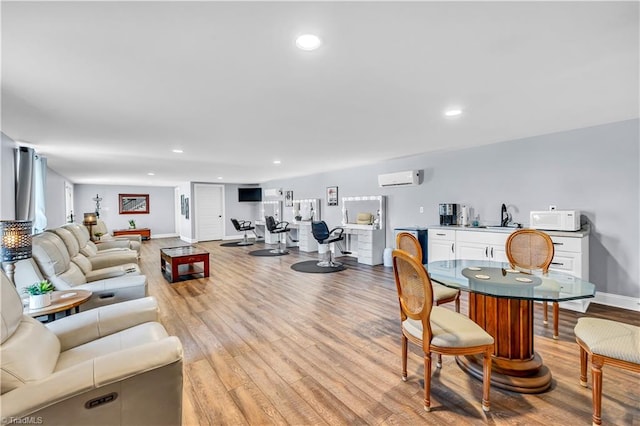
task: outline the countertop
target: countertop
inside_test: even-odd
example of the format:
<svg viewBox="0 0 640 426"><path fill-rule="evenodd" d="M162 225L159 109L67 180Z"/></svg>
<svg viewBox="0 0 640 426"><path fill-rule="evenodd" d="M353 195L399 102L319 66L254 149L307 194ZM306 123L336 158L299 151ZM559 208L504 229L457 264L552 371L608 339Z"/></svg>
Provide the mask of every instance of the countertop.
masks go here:
<svg viewBox="0 0 640 426"><path fill-rule="evenodd" d="M429 229L442 229L459 230L479 232L492 232L511 233L519 229L527 229L529 228L501 227L486 227L478 226L480 227L453 225L449 226L437 225L432 225L427 227ZM561 231L541 230L551 236L568 237L574 237L581 238L589 235L590 231L590 224L584 224L579 231Z"/></svg>

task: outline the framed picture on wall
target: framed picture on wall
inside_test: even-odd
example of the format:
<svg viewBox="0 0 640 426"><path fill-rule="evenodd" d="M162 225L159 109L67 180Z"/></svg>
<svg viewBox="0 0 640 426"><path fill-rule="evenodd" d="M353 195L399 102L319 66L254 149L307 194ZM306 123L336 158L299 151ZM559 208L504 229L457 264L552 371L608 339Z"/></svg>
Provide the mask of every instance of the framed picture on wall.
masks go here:
<svg viewBox="0 0 640 426"><path fill-rule="evenodd" d="M285 194L285 207L292 207L293 205L293 191L286 191Z"/></svg>
<svg viewBox="0 0 640 426"><path fill-rule="evenodd" d="M149 194L119 194L119 214L149 214Z"/></svg>
<svg viewBox="0 0 640 426"><path fill-rule="evenodd" d="M327 187L327 205L330 206L338 206L338 187L336 186L330 186L332 187Z"/></svg>
<svg viewBox="0 0 640 426"><path fill-rule="evenodd" d="M185 198L184 194L181 194L181 215L185 216Z"/></svg>

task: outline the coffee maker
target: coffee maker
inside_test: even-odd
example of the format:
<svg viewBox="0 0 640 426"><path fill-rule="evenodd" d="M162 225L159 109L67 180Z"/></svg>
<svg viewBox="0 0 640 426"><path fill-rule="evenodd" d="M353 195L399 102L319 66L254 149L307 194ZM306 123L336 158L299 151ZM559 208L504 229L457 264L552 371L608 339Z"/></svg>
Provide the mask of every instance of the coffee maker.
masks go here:
<svg viewBox="0 0 640 426"><path fill-rule="evenodd" d="M458 204L439 204L439 209L440 225L449 226L458 224L458 220L460 208Z"/></svg>

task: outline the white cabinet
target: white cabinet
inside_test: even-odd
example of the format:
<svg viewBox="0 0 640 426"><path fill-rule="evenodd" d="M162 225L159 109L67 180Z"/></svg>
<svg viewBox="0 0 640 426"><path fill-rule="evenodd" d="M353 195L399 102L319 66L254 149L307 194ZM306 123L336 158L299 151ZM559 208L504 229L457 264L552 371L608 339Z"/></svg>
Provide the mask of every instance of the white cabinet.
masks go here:
<svg viewBox="0 0 640 426"><path fill-rule="evenodd" d="M430 262L444 260L450 260L455 258L455 247L456 231L451 229L444 229L437 228L428 230L428 261Z"/></svg>
<svg viewBox="0 0 640 426"><path fill-rule="evenodd" d="M385 248L386 238L386 234L384 229L377 229L372 225L356 225L351 224L342 226L345 231L345 239L344 243L347 251L351 252L350 256L357 257L357 262L369 265L378 265L383 264L383 253Z"/></svg>
<svg viewBox="0 0 640 426"><path fill-rule="evenodd" d="M311 223L310 221L302 221L298 223L298 243L299 251L308 252L314 252L318 251L318 245L317 240L313 237Z"/></svg>
<svg viewBox="0 0 640 426"><path fill-rule="evenodd" d="M486 260L501 262L507 262L505 246L509 234L502 232L482 232L461 230L457 230L455 239L456 243L456 252L455 257L459 259Z"/></svg>
<svg viewBox="0 0 640 426"><path fill-rule="evenodd" d="M554 245L554 256L550 265L550 269L570 274L587 281L589 280L589 239L588 235L580 238L550 235ZM579 311L584 313L589 305L591 299L582 299L578 300L562 302L559 304L563 308Z"/></svg>
<svg viewBox="0 0 640 426"><path fill-rule="evenodd" d="M429 262L440 260L461 259L486 260L500 262L508 262L505 246L511 232L494 232L486 230L450 229L435 227L428 230L428 258ZM571 232L547 231L554 243L554 256L549 269L569 274L588 281L589 277L589 240L588 229L584 232L569 233ZM582 312L585 312L589 304L590 298L559 303L561 307Z"/></svg>

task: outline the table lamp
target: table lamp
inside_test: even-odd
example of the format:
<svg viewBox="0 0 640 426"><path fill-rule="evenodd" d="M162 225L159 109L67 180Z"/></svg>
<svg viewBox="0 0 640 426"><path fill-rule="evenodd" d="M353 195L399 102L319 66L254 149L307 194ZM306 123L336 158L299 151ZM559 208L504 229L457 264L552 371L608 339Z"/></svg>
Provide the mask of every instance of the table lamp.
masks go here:
<svg viewBox="0 0 640 426"><path fill-rule="evenodd" d="M90 212L92 213L84 213L84 220L83 224L89 228L90 240L94 242L94 238L92 230L93 225L97 225L97 216L95 212Z"/></svg>
<svg viewBox="0 0 640 426"><path fill-rule="evenodd" d="M13 282L16 261L31 258L32 252L32 221L24 220L2 220L0 223L0 233L1 237L0 252L0 258L3 268L9 279Z"/></svg>

